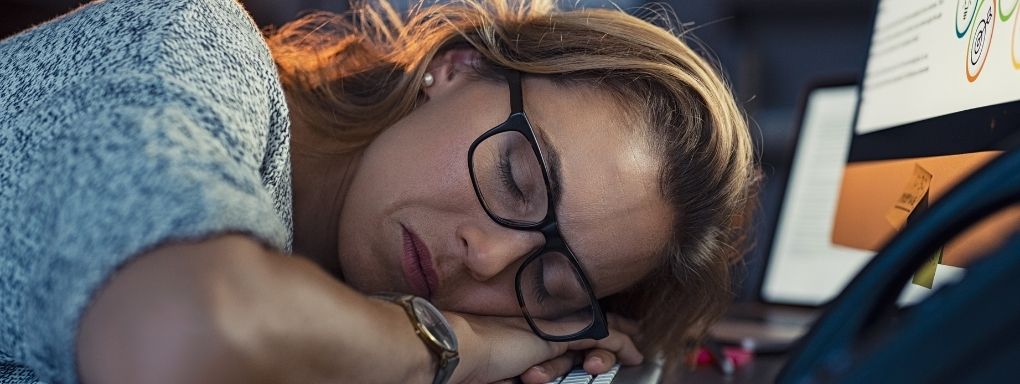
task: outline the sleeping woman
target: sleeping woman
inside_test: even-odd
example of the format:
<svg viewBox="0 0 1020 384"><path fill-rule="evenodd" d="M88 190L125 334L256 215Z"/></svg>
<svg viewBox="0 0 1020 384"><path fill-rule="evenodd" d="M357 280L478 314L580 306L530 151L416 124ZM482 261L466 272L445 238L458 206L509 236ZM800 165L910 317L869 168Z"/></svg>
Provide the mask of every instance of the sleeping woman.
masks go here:
<svg viewBox="0 0 1020 384"><path fill-rule="evenodd" d="M236 0L100 0L0 42L0 280L0 383L486 383L515 378L528 383L545 382L579 364L594 374L656 356L675 362L720 314L729 298L729 267L741 253L758 172L746 122L721 74L673 31L615 9L560 10L548 0L469 0L415 7L401 15L386 0L357 4L347 14L312 13L281 27L260 31Z"/></svg>

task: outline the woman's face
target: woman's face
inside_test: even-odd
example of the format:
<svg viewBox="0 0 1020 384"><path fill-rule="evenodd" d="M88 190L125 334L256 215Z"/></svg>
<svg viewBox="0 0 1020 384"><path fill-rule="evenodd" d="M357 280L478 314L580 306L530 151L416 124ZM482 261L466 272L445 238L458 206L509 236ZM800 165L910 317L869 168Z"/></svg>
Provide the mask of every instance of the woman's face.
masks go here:
<svg viewBox="0 0 1020 384"><path fill-rule="evenodd" d="M475 196L468 169L468 148L480 135L504 121L510 113L508 85L464 76L441 77L427 90L430 100L378 136L363 152L343 204L339 228L339 259L347 283L364 292L397 291L428 296L440 308L467 313L510 316L521 315L514 289L515 274L526 256L544 243L542 233L504 228L488 217ZM623 290L645 276L658 263L655 254L666 241L673 214L658 191L659 162L646 141L644 124L624 113L618 101L603 91L585 87L565 87L537 77L523 78L524 107L544 152L557 151L562 182L560 202L556 209L561 232L587 274L598 297L604 297Z"/></svg>

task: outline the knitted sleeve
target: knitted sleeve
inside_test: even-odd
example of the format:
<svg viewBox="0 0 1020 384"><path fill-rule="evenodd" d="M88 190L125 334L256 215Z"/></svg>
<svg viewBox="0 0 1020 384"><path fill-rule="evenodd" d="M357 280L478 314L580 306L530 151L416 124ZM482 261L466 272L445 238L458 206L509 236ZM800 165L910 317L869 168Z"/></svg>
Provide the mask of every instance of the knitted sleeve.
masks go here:
<svg viewBox="0 0 1020 384"><path fill-rule="evenodd" d="M22 115L13 122L49 127L44 130L21 129L13 131L25 136L0 136L0 140L16 141L17 146L3 146L5 160L0 170L5 198L0 204L0 244L4 248L0 263L0 352L32 369L42 381L76 383L75 337L79 319L97 289L130 258L166 241L198 239L223 232L245 233L271 247L283 250L289 246L289 223L274 210L274 198L267 190L260 175L264 154L246 149L260 147L259 140L228 124L221 109L211 106L187 87L166 78L142 73L129 75L120 74L67 87L52 94L39 110Z"/></svg>

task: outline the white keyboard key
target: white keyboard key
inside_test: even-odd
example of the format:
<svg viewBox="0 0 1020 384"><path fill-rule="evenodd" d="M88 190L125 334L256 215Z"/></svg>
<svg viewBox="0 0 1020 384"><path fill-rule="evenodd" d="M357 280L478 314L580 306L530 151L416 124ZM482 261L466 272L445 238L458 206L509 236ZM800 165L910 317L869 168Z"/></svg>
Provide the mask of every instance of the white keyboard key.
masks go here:
<svg viewBox="0 0 1020 384"><path fill-rule="evenodd" d="M603 374L597 376L590 384L611 384L617 373L621 365L615 364L610 370Z"/></svg>
<svg viewBox="0 0 1020 384"><path fill-rule="evenodd" d="M620 365L616 363L610 370L603 374L599 375L594 378L582 369L576 369L570 372L565 376L558 377L545 384L611 384L619 370Z"/></svg>
<svg viewBox="0 0 1020 384"><path fill-rule="evenodd" d="M564 379L564 376L560 376L560 377L555 378L551 381L545 384L560 384L563 379Z"/></svg>
<svg viewBox="0 0 1020 384"><path fill-rule="evenodd" d="M582 369L576 369L567 374L564 380L559 383L561 384L588 384L592 381L592 376Z"/></svg>

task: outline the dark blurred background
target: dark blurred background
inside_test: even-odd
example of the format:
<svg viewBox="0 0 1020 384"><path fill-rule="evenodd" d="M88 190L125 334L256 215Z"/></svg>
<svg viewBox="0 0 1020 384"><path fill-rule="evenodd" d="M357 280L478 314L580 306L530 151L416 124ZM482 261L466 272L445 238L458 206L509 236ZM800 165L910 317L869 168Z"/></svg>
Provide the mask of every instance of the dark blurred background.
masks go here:
<svg viewBox="0 0 1020 384"><path fill-rule="evenodd" d="M766 180L763 189L757 232L767 235L780 197L772 180L785 178L790 159L792 129L795 122L799 97L805 86L818 79L858 75L862 69L870 35L873 1L853 0L660 0L674 10L679 20L692 27L694 36L703 42L709 51L704 53L718 59L751 119L762 156ZM87 1L69 0L0 0L0 39L74 9ZM347 0L241 0L260 26L282 24L297 17L303 10L317 9L339 12L348 8ZM762 249L756 248L748 255L738 291L742 300L752 299L762 273ZM609 2L594 0L571 0L564 2L584 6L607 6ZM620 0L615 3L625 10L646 4L640 0ZM408 1L393 0L395 4Z"/></svg>

